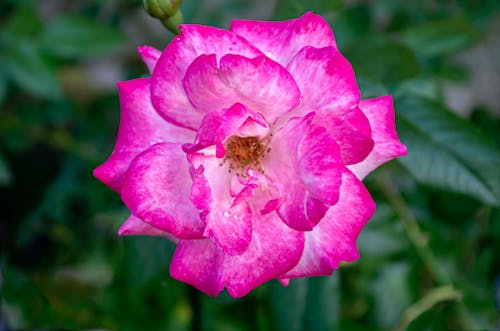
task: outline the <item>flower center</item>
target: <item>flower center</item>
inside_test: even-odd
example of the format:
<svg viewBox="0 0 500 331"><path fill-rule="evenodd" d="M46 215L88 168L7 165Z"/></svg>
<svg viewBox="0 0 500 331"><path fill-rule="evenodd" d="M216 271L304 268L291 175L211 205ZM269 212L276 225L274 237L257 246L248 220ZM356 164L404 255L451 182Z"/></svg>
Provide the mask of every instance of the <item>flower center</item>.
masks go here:
<svg viewBox="0 0 500 331"><path fill-rule="evenodd" d="M235 169L240 176L245 176L245 170L249 167L255 167L259 172L264 173L260 162L262 159L270 150L263 141L256 137L245 137L231 136L226 140L225 146L226 154L222 163L229 162L229 172Z"/></svg>

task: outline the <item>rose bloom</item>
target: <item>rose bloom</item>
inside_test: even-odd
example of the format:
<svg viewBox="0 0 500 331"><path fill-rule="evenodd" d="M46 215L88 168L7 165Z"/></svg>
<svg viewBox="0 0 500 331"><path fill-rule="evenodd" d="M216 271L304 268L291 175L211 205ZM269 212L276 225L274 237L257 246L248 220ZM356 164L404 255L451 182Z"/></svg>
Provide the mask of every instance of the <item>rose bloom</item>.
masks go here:
<svg viewBox="0 0 500 331"><path fill-rule="evenodd" d="M218 295L225 287L232 297L241 297L262 283L276 278L286 285L290 278L329 275L344 261L355 261L359 256L356 246L357 236L374 211L375 205L361 180L376 167L407 152L395 130L393 103L390 95L361 101L352 66L337 49L333 33L327 22L318 15L307 13L299 18L281 22L238 20L232 22L229 31L201 25L181 25L181 32L162 52L147 46L139 47L139 53L151 72L151 76L118 83L121 111L120 125L116 145L109 159L94 171L95 176L118 193L132 213L119 230L119 235L152 235L165 237L177 244L170 266L170 273L173 278L187 283L212 296Z"/></svg>

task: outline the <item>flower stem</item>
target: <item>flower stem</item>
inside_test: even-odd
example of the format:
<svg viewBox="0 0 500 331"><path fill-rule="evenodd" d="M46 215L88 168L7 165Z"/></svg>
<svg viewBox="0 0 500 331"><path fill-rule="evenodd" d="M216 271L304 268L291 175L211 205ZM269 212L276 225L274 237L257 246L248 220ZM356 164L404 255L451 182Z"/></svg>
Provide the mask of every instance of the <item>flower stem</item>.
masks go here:
<svg viewBox="0 0 500 331"><path fill-rule="evenodd" d="M414 214L401 195L396 185L387 173L383 170L378 172L375 177L376 184L388 202L402 221L409 240L413 245L418 255L428 270L435 282L441 286L431 290L421 299L407 309L395 331L405 330L410 323L425 311L431 309L436 303L446 300L456 300L459 320L464 330L472 330L471 322L462 299L462 293L454 288L446 272L441 268L437 259L434 253L428 245L429 240L428 235L421 230Z"/></svg>
<svg viewBox="0 0 500 331"><path fill-rule="evenodd" d="M201 300L199 291L191 287L189 287L189 300L192 311L192 317L190 330L192 331L196 331L201 330Z"/></svg>
<svg viewBox="0 0 500 331"><path fill-rule="evenodd" d="M406 309L406 310L403 314L401 321L397 325L393 331L402 331L406 330L410 323L420 316L422 314L440 302L450 300L462 300L462 293L454 288L450 285L446 285L441 287L430 290L424 297Z"/></svg>
<svg viewBox="0 0 500 331"><path fill-rule="evenodd" d="M434 279L438 284L443 285L447 284L450 282L449 278L440 266L434 254L428 245L429 237L420 228L416 218L398 191L398 189L386 172L380 171L377 175L376 180L379 188L402 222L408 237L410 241L414 246L419 256Z"/></svg>

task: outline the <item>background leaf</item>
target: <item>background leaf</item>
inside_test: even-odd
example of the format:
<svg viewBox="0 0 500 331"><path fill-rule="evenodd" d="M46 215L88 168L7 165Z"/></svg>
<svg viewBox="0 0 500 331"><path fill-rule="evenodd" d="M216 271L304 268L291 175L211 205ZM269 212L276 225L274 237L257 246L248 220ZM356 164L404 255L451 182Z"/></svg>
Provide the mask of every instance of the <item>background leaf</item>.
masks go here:
<svg viewBox="0 0 500 331"><path fill-rule="evenodd" d="M449 189L476 197L489 204L500 204L500 193L498 183L500 183L500 151L487 137L471 124L455 115L438 103L420 98L410 97L412 98L402 98L397 104L401 118L400 134L404 142L408 144L408 156L400 160L419 180L427 184L434 185L443 189Z"/></svg>
<svg viewBox="0 0 500 331"><path fill-rule="evenodd" d="M281 286L278 282L273 282L271 285L270 300L270 311L272 314L272 329L279 331L283 331L287 330L294 331L300 331L304 322L304 316L306 309L306 298L308 294L308 279L298 279L296 280L291 280L290 284L286 287Z"/></svg>
<svg viewBox="0 0 500 331"><path fill-rule="evenodd" d="M6 186L11 184L13 180L11 171L3 156L0 153L0 186Z"/></svg>
<svg viewBox="0 0 500 331"><path fill-rule="evenodd" d="M305 331L309 330L314 331L328 330L333 331L337 330L340 318L340 305L341 291L340 287L339 272L327 277L315 277L308 279L308 290L306 300L305 322L303 329Z"/></svg>
<svg viewBox="0 0 500 331"><path fill-rule="evenodd" d="M271 326L271 330L316 331L321 331L336 330L339 324L340 308L340 287L339 276L337 273L329 277L314 277L307 279L292 279L289 285L285 287L274 281L271 285L270 298Z"/></svg>
<svg viewBox="0 0 500 331"><path fill-rule="evenodd" d="M408 284L409 266L403 263L396 263L387 266L380 272L373 284L372 290L374 301L374 315L376 323L384 330L388 330L395 326L405 308L411 304L412 300Z"/></svg>
<svg viewBox="0 0 500 331"><path fill-rule="evenodd" d="M49 98L59 98L61 93L55 69L43 52L34 44L28 41L22 39L10 44L9 53L5 60L5 67L11 79L21 87L36 95Z"/></svg>
<svg viewBox="0 0 500 331"><path fill-rule="evenodd" d="M88 19L82 16L60 15L53 19L45 28L40 37L41 43L49 52L61 57L90 57L99 55L113 51L122 46L125 40L123 35L120 31L113 28Z"/></svg>
<svg viewBox="0 0 500 331"><path fill-rule="evenodd" d="M458 51L470 45L480 37L480 33L471 22L464 18L452 18L443 20L425 23L420 25L411 27L403 31L401 37L403 42L413 49L418 54L422 54L428 56L434 56Z"/></svg>

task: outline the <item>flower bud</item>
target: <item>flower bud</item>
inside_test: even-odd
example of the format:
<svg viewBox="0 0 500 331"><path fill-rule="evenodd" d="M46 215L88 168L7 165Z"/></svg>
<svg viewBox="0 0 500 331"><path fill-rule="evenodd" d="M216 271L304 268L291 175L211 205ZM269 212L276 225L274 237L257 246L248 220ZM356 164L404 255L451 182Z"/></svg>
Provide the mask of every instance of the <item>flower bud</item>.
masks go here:
<svg viewBox="0 0 500 331"><path fill-rule="evenodd" d="M143 4L145 9L150 15L163 21L164 20L169 18L178 12L182 0L143 0Z"/></svg>
<svg viewBox="0 0 500 331"><path fill-rule="evenodd" d="M180 9L181 1L183 0L143 0L144 7L148 14L160 20L165 27L173 33L178 34L179 32L178 25L183 23L183 17Z"/></svg>

